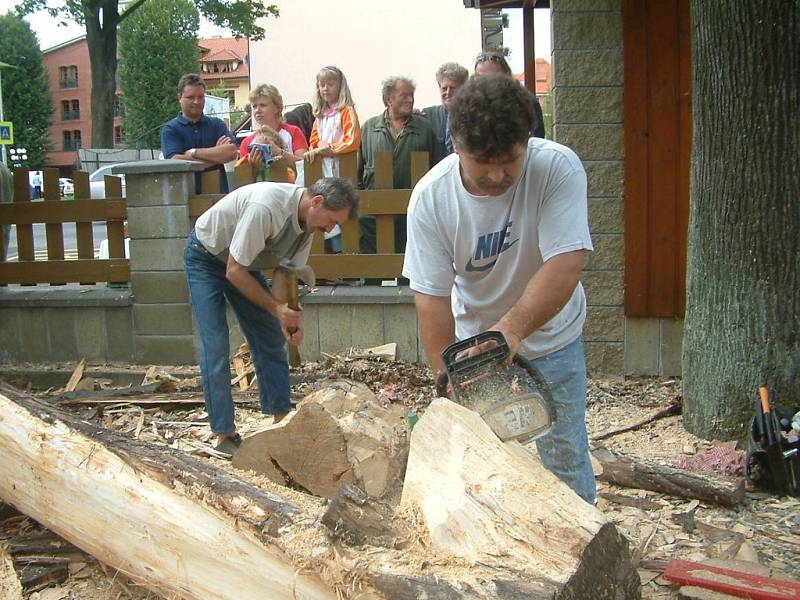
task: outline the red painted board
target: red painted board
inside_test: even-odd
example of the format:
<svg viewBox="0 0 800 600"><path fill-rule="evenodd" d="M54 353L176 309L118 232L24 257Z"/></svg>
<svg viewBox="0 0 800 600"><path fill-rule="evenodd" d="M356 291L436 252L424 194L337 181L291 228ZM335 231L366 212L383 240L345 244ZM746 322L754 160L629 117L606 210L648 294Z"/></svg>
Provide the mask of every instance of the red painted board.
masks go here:
<svg viewBox="0 0 800 600"><path fill-rule="evenodd" d="M672 559L664 572L664 577L678 584L695 586L753 600L800 600L800 584L694 562Z"/></svg>

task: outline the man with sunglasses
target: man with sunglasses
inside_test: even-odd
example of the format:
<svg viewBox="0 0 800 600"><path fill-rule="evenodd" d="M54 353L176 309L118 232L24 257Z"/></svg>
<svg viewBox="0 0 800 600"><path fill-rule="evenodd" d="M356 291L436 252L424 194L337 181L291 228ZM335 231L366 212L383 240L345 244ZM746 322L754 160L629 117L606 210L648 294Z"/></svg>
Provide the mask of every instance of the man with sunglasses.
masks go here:
<svg viewBox="0 0 800 600"><path fill-rule="evenodd" d="M496 74L505 75L513 78L512 70L505 58L501 53L494 51L487 51L477 55L474 70L474 76L481 76L491 74ZM539 101L535 94L531 94L532 99L531 104L536 117L536 124L533 130L533 137L545 138L545 132L543 114Z"/></svg>
<svg viewBox="0 0 800 600"><path fill-rule="evenodd" d="M454 152L430 170L414 187L408 210L408 241L403 272L415 294L422 343L436 375L444 368L440 352L455 339L465 339L484 331L500 331L505 337L512 357L516 355L538 368L550 388L556 420L550 433L536 441L542 463L589 503L595 500L595 481L589 457L585 415L587 381L581 334L586 315L586 300L580 281L581 270L592 245L588 227L586 175L580 160L571 149L551 141L530 137L536 122L529 91L506 75L487 75L473 78L461 88L451 104L450 123Z"/></svg>

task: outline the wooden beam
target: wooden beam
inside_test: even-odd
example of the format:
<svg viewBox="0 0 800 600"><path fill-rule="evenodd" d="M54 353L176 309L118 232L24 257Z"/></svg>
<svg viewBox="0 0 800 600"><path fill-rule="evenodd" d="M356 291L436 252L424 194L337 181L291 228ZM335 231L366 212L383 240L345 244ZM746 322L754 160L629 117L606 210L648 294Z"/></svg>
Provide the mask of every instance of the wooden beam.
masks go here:
<svg viewBox="0 0 800 600"><path fill-rule="evenodd" d="M68 260L7 262L0 264L0 283L34 284L39 283L64 283L94 281L125 282L130 279L130 269L128 260L118 258L106 260Z"/></svg>

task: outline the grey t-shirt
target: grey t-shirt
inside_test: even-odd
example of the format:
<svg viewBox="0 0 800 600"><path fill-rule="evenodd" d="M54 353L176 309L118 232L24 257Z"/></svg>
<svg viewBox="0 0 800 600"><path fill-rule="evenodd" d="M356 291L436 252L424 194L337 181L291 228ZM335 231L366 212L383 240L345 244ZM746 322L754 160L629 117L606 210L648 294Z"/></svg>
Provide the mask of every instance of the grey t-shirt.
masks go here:
<svg viewBox="0 0 800 600"><path fill-rule="evenodd" d="M460 176L458 154L450 155L427 173L413 189L408 211L408 240L403 271L415 291L434 296L450 296L456 324L456 338L462 339L484 331L495 324L517 302L531 278L549 258L565 252L593 249L588 226L586 176L579 157L569 148L544 139L531 138L528 143L526 163L520 177L506 193L497 197L475 197L466 190ZM586 301L582 286L578 284L568 302L558 314L522 342L519 354L531 358L548 354L566 346L580 336L586 313Z"/></svg>
<svg viewBox="0 0 800 600"><path fill-rule="evenodd" d="M290 258L298 265L306 264L310 252L312 237L301 228L298 218L298 208L304 189L290 184L261 182L241 187L227 195L199 217L195 226L196 236L206 249L226 263L229 254L239 263L251 270L273 269L284 258Z"/></svg>

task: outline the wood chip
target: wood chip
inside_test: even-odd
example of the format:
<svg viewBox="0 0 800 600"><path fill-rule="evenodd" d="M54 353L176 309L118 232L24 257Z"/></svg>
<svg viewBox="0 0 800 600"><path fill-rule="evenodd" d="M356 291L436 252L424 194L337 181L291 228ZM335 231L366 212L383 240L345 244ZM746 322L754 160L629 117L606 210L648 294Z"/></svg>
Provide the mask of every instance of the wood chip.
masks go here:
<svg viewBox="0 0 800 600"><path fill-rule="evenodd" d="M71 375L65 387L65 392L70 392L75 391L76 387L80 381L83 377L84 372L86 364L85 359L81 359Z"/></svg>

